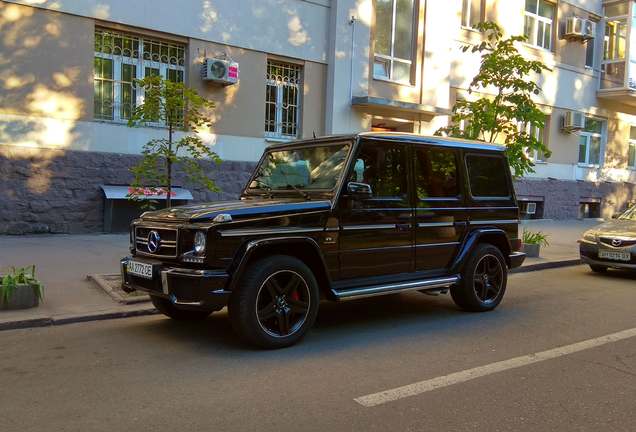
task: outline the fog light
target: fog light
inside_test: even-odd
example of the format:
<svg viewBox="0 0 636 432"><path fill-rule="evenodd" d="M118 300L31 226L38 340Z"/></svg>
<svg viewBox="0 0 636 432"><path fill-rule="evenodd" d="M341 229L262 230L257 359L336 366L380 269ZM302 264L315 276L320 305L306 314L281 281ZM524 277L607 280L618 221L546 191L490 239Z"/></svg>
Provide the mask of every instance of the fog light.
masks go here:
<svg viewBox="0 0 636 432"><path fill-rule="evenodd" d="M206 243L206 237L204 233L205 232L199 231L195 234L195 239L194 241L195 245L194 249L196 254L198 255L202 255L205 251Z"/></svg>

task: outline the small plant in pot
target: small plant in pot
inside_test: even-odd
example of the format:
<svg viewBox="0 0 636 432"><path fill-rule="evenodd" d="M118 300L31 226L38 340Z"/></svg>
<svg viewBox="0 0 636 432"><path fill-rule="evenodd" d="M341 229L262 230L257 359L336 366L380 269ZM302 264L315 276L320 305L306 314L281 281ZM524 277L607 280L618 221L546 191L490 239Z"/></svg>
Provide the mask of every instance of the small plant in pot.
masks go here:
<svg viewBox="0 0 636 432"><path fill-rule="evenodd" d="M541 245L545 246L549 246L547 239L548 235L543 233L539 231L536 232L530 229L524 227L522 236L522 240L521 251L525 252L527 257L538 257L539 255Z"/></svg>
<svg viewBox="0 0 636 432"><path fill-rule="evenodd" d="M5 275L0 275L0 283L1 287L0 298L0 309L5 310L25 309L38 306L39 302L44 300L43 295L43 285L39 280L35 279L35 264L25 268L16 268L12 266L3 271L9 273Z"/></svg>

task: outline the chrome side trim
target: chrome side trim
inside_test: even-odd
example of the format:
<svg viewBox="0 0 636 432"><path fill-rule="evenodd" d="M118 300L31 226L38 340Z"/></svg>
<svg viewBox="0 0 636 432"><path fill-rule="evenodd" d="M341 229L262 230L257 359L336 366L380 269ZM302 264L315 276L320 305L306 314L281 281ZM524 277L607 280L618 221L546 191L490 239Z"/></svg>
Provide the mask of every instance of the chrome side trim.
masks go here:
<svg viewBox="0 0 636 432"><path fill-rule="evenodd" d="M423 244L419 244L415 246L417 247L429 247L448 246L455 246L461 243L459 242L451 242L447 243L441 243Z"/></svg>
<svg viewBox="0 0 636 432"><path fill-rule="evenodd" d="M324 228L280 228L274 229L268 228L266 229L232 230L219 230L218 232L221 237L235 237L255 235L285 234L309 233L316 232L320 232L324 231Z"/></svg>
<svg viewBox="0 0 636 432"><path fill-rule="evenodd" d="M389 229L396 229L397 225L395 224L383 224L381 225L371 225L349 226L343 226L342 229L345 230L368 230Z"/></svg>
<svg viewBox="0 0 636 432"><path fill-rule="evenodd" d="M438 222L436 223L419 223L417 224L418 228L422 228L439 227L455 227L454 223L444 222Z"/></svg>
<svg viewBox="0 0 636 432"><path fill-rule="evenodd" d="M509 224L518 224L519 220L517 219L515 220L499 220L479 221L469 221L469 226L472 225L478 225Z"/></svg>
<svg viewBox="0 0 636 432"><path fill-rule="evenodd" d="M340 229L340 227L327 227L326 226L325 231L339 231Z"/></svg>
<svg viewBox="0 0 636 432"><path fill-rule="evenodd" d="M428 289L437 288L452 285L458 282L460 279L459 275L454 275L448 277L426 280L393 284L379 285L359 288L349 289L340 291L332 290L338 300L342 301L359 298L375 296L411 290Z"/></svg>

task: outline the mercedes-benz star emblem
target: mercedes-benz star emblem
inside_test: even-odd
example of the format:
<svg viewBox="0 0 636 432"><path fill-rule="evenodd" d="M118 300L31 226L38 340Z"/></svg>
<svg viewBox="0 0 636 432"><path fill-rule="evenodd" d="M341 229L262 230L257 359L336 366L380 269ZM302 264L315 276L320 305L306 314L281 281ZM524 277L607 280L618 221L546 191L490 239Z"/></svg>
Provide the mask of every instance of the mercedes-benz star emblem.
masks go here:
<svg viewBox="0 0 636 432"><path fill-rule="evenodd" d="M622 243L621 239L616 238L612 240L612 246L617 247L621 246Z"/></svg>
<svg viewBox="0 0 636 432"><path fill-rule="evenodd" d="M149 252L154 253L158 252L161 246L161 239L158 232L154 230L148 234L148 236L147 241L148 239L147 247Z"/></svg>

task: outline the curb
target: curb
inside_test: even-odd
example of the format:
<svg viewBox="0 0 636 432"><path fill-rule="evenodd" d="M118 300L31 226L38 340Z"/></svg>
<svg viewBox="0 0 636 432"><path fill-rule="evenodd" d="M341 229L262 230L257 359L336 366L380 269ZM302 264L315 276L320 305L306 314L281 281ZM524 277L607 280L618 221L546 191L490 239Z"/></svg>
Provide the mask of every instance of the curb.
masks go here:
<svg viewBox="0 0 636 432"><path fill-rule="evenodd" d="M576 259L547 262L528 265L526 266L523 265L520 267L508 270L508 274L513 274L544 270L558 268L571 266L582 265L582 264L579 258Z"/></svg>
<svg viewBox="0 0 636 432"><path fill-rule="evenodd" d="M153 307L145 309L141 309L130 311L113 310L109 311L103 311L87 314L80 314L62 315L54 317L40 318L12 321L0 322L0 331L44 327L55 325L62 325L75 323L95 321L151 315L157 314L159 312Z"/></svg>

